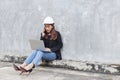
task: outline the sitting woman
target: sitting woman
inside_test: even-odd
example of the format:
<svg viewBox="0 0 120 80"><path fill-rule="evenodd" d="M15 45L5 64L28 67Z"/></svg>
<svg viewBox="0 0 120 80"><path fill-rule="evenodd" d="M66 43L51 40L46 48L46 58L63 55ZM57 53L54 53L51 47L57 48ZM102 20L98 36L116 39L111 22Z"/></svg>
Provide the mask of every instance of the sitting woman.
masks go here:
<svg viewBox="0 0 120 80"><path fill-rule="evenodd" d="M33 68L36 67L41 60L52 61L57 59L59 60L63 59L61 57L61 49L63 45L60 33L59 32L55 30L54 23L53 19L50 17L46 17L44 21L44 29L41 34L41 40L43 40L45 48L45 51L35 50L32 51L32 52L20 66L15 66L17 65L13 64L14 69L17 71L21 71L21 75L23 72L30 72L28 73L32 72ZM47 54L46 52L47 50Z"/></svg>

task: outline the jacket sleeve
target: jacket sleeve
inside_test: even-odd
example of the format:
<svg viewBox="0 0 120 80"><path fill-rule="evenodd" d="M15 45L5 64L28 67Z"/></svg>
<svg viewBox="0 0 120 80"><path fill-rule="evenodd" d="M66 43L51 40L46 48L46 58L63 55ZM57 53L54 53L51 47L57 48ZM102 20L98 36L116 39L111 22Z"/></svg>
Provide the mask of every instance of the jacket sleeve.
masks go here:
<svg viewBox="0 0 120 80"><path fill-rule="evenodd" d="M43 40L44 38L43 39L42 34L41 32L40 40Z"/></svg>
<svg viewBox="0 0 120 80"><path fill-rule="evenodd" d="M50 48L52 52L54 52L60 50L63 46L63 44L60 33L58 31L57 42L58 42L57 45L51 48Z"/></svg>

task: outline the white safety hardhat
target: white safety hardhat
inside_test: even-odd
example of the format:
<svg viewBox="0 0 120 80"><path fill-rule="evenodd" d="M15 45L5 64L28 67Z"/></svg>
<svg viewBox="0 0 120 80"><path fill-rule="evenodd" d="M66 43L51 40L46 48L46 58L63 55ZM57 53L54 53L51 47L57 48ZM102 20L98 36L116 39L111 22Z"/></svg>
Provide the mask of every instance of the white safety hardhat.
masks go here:
<svg viewBox="0 0 120 80"><path fill-rule="evenodd" d="M52 17L46 17L44 20L43 24L54 24L54 21Z"/></svg>

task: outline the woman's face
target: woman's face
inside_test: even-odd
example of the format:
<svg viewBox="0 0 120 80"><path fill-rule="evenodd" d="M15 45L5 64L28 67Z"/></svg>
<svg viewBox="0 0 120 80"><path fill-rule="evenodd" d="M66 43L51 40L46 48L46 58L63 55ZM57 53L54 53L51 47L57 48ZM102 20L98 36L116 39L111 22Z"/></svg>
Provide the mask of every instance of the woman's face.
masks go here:
<svg viewBox="0 0 120 80"><path fill-rule="evenodd" d="M53 27L53 26L49 24L45 24L45 31L46 29L47 33L50 33Z"/></svg>

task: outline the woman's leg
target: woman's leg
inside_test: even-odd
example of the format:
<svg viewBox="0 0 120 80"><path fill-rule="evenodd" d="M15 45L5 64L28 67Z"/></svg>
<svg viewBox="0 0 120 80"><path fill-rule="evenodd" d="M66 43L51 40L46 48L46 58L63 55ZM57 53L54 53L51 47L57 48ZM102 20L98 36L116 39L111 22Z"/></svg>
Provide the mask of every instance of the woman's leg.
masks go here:
<svg viewBox="0 0 120 80"><path fill-rule="evenodd" d="M33 68L33 66L37 66L40 61L42 58L44 53L41 51L37 51L37 53L34 58L29 65L26 66L25 69L28 70Z"/></svg>
<svg viewBox="0 0 120 80"><path fill-rule="evenodd" d="M24 67L31 63L35 57L37 53L37 50L33 50L31 54L27 57L23 64L22 64L19 66Z"/></svg>
<svg viewBox="0 0 120 80"><path fill-rule="evenodd" d="M42 58L42 59L47 61L51 61L56 59L56 53L52 52L50 53L45 53Z"/></svg>

